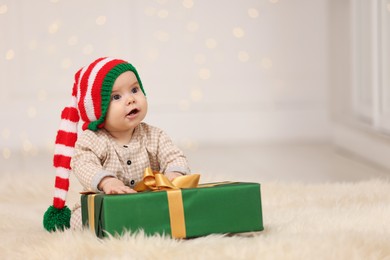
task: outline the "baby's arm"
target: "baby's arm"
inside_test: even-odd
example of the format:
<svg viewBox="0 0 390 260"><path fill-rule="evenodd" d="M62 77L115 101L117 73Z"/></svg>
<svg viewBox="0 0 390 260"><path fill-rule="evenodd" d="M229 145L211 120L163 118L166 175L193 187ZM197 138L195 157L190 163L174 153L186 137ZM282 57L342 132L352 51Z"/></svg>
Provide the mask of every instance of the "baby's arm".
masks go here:
<svg viewBox="0 0 390 260"><path fill-rule="evenodd" d="M160 163L160 167L168 179L172 180L177 177L183 175L191 173L189 168L187 160L184 154L172 141L167 134L161 131L159 138L158 145L158 149L157 156Z"/></svg>

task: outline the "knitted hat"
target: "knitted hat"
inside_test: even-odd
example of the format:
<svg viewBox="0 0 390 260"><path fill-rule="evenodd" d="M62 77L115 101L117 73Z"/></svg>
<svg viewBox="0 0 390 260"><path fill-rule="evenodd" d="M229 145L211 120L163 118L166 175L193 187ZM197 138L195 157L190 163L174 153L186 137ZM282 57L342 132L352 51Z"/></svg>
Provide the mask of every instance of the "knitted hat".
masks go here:
<svg viewBox="0 0 390 260"><path fill-rule="evenodd" d="M132 71L135 75L142 91L145 94L140 78L135 68L130 64L123 60L104 57L97 59L89 65L80 69L75 75L75 80L72 92L72 100L69 106L65 107L61 114L61 121L55 143L55 149L53 162L56 169L55 188L53 205L48 208L44 215L43 224L45 229L49 231L62 230L70 227L70 210L65 204L66 197L69 187L69 176L71 169L70 164L77 138L78 123L80 119L84 122L82 126L83 130L89 129L95 131L103 127L107 111L111 98L111 94L113 85L118 76L127 71Z"/></svg>

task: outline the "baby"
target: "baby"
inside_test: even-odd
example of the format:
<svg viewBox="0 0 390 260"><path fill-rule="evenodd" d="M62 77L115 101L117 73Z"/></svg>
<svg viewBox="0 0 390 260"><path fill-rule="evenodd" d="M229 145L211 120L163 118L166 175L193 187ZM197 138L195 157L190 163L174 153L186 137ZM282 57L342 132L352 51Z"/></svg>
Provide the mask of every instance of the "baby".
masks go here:
<svg viewBox="0 0 390 260"><path fill-rule="evenodd" d="M74 173L86 191L99 192L110 194L134 193L133 187L142 179L145 168L149 167L154 171L159 171L165 174L169 180L190 173L187 161L182 151L177 148L162 130L142 122L147 113L147 101L142 83L136 69L129 63L120 59L100 58L80 70L75 75L75 82L73 88L71 105L62 110L60 128L57 134L54 161L54 165L56 169L55 190L53 205L45 212L43 223L45 228L49 231L62 230L66 228L80 229L82 225L80 203L76 204L72 211L64 204L69 186L69 178L70 170ZM80 118L83 122L82 129L84 130L79 139L77 135L77 129Z"/></svg>

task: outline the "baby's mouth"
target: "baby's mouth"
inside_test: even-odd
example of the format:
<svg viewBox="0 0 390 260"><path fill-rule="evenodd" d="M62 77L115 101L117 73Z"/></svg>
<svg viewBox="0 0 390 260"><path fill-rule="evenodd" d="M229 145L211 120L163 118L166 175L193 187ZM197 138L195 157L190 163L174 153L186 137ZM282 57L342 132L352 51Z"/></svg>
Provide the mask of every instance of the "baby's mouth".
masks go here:
<svg viewBox="0 0 390 260"><path fill-rule="evenodd" d="M127 115L128 116L134 115L138 113L139 111L139 110L135 108L136 109L132 109Z"/></svg>

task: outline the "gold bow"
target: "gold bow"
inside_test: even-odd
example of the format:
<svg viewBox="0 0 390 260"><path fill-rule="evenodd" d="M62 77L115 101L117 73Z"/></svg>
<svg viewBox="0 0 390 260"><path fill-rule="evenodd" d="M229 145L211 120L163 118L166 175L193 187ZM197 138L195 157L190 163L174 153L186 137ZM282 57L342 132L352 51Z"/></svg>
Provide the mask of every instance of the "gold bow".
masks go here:
<svg viewBox="0 0 390 260"><path fill-rule="evenodd" d="M159 172L153 172L150 168L146 168L144 174L142 181L137 184L134 189L139 192L150 190L156 191L159 190L166 190L167 192L168 205L170 218L171 228L171 233L172 237L177 238L186 238L186 229L185 222L184 209L181 190L183 188L193 188L197 187L199 182L200 176L199 174L194 174L176 177L172 182L168 180L166 176Z"/></svg>
<svg viewBox="0 0 390 260"><path fill-rule="evenodd" d="M168 180L168 179L165 175L161 173L156 171L152 171L151 168L145 168L143 179L135 186L134 190L140 192L150 190L170 190L186 188L193 188L197 187L199 182L200 176L199 174L184 175L176 178L172 181Z"/></svg>

